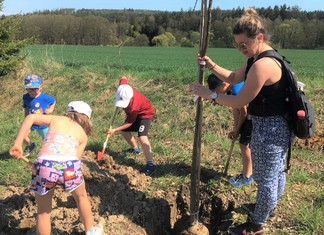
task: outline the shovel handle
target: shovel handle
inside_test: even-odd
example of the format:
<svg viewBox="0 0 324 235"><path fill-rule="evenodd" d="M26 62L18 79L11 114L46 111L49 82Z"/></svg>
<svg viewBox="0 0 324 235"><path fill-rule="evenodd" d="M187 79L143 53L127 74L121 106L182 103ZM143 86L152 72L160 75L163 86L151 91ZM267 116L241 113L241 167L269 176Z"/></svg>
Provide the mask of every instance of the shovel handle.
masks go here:
<svg viewBox="0 0 324 235"><path fill-rule="evenodd" d="M103 144L103 147L101 152L98 152L97 158L99 159L97 160L101 160L104 154L105 150L107 146L108 140L110 136L111 135L107 134L105 141ZM113 124L118 111L118 107L116 107L113 115L109 129L109 130L112 129Z"/></svg>
<svg viewBox="0 0 324 235"><path fill-rule="evenodd" d="M233 152L235 141L234 139L231 143L230 149L228 155L226 163L224 170L224 175L227 175L227 173L229 165L230 160Z"/></svg>
<svg viewBox="0 0 324 235"><path fill-rule="evenodd" d="M106 147L108 140L110 136L108 133L105 140L103 147L104 145L104 149ZM111 127L110 125L109 130L112 129L112 125Z"/></svg>
<svg viewBox="0 0 324 235"><path fill-rule="evenodd" d="M20 159L29 164L32 165L32 164L29 159L23 156L21 156Z"/></svg>
<svg viewBox="0 0 324 235"><path fill-rule="evenodd" d="M118 107L116 106L113 116L111 122L109 129L109 130L112 129L113 124L117 113L118 111ZM103 148L105 149L109 138L110 136L111 135L107 134L106 139L103 146L105 146Z"/></svg>

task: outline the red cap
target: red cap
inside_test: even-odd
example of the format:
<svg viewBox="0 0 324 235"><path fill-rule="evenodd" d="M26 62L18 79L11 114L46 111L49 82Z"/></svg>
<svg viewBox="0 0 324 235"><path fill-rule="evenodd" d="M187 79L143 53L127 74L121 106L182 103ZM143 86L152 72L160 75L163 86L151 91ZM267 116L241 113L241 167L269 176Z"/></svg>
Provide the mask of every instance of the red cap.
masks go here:
<svg viewBox="0 0 324 235"><path fill-rule="evenodd" d="M128 84L127 77L126 76L122 76L120 80L119 85L121 85Z"/></svg>
<svg viewBox="0 0 324 235"><path fill-rule="evenodd" d="M300 118L304 118L305 116L306 115L304 110L298 110L297 112L297 116Z"/></svg>

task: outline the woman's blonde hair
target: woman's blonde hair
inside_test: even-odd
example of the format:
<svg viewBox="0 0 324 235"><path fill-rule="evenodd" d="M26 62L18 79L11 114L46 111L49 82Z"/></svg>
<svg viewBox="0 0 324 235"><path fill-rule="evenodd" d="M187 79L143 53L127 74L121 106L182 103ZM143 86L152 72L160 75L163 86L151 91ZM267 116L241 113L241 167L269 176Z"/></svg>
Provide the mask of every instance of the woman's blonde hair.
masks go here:
<svg viewBox="0 0 324 235"><path fill-rule="evenodd" d="M84 114L72 111L73 112L66 112L64 116L65 116L73 120L79 124L83 129L87 135L93 138L96 138L92 124L92 123L88 116Z"/></svg>
<svg viewBox="0 0 324 235"><path fill-rule="evenodd" d="M254 8L249 8L247 9L246 9L244 14L238 21L235 25L233 29L233 34L236 35L245 33L247 37L255 39L260 32L264 35L264 41L270 42L270 36L267 31L265 27L265 23L262 17L259 16Z"/></svg>

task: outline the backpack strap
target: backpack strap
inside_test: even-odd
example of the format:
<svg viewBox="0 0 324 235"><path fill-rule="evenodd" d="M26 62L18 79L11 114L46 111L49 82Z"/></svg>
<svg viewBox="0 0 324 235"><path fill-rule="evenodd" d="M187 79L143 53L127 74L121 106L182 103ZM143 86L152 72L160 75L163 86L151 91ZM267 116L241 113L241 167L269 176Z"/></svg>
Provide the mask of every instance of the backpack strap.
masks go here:
<svg viewBox="0 0 324 235"><path fill-rule="evenodd" d="M286 169L283 171L288 174L291 167L290 161L291 157L291 148L292 146L291 141L292 143L291 139L291 135L290 134L289 146L287 154L286 163Z"/></svg>
<svg viewBox="0 0 324 235"><path fill-rule="evenodd" d="M281 62L282 66L284 66L286 70L286 66L282 64L286 63L284 62L290 63L286 58L286 57L279 54L277 50L273 49L274 50L268 50L261 53L260 53L255 61L260 59L264 57L267 57L274 58Z"/></svg>
<svg viewBox="0 0 324 235"><path fill-rule="evenodd" d="M285 72L286 72L285 70L289 69L287 66L288 63L290 63L286 58L278 53L277 50L273 49L274 50L269 50L265 51L260 54L259 55L255 61L265 57L268 57L273 58L279 61L282 67L282 71ZM286 169L284 170L287 174L291 167L290 161L291 157L291 149L292 145L291 136L291 130L290 132L289 147L288 149L286 161ZM283 116L284 118L287 122L289 125L289 122L285 116Z"/></svg>

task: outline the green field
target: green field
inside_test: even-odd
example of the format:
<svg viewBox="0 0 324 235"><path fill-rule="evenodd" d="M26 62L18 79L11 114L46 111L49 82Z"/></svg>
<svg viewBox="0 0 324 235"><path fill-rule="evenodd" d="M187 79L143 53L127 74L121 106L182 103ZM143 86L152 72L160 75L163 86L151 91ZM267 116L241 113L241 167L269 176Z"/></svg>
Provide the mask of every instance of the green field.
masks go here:
<svg viewBox="0 0 324 235"><path fill-rule="evenodd" d="M98 72L105 74L109 74L116 71L122 72L127 71L131 71L134 73L140 73L146 76L153 76L159 78L174 76L181 77L195 77L196 68L195 63L195 56L198 52L198 48L170 48L148 47L109 47L83 46L37 45L28 47L26 54L32 57L31 65L36 69L47 60L53 60L67 68L80 68L85 67L98 68ZM324 76L323 50L280 50L280 53L284 55L292 62L291 66L301 77L317 79ZM229 69L233 69L240 65L246 59L235 49L211 48L207 50L208 55L221 65Z"/></svg>
<svg viewBox="0 0 324 235"><path fill-rule="evenodd" d="M28 185L30 173L22 162L12 159L8 154L23 117L21 96L25 93L23 86L24 75L31 73L39 73L44 81L43 92L53 96L57 99L55 114L63 114L70 100L83 100L89 103L93 109L93 122L98 139L89 141L88 150L99 151L105 138L104 128L108 128L114 110L113 101L120 76L126 75L132 85L149 98L156 110L156 117L150 134L154 156L161 165L162 173L153 179L152 187L158 189L170 189L175 190L178 185L190 182L190 175L180 175L167 168L173 164L191 164L191 160L196 107L188 90L188 84L197 80L197 66L195 61L198 48L116 47L110 47L42 45L33 45L25 49L26 59L23 68L16 74L2 78L0 125L0 192L6 185ZM320 50L281 50L280 53L286 56L291 62L291 66L298 76L299 80L306 84L305 91L313 105L317 115L319 144L311 141L305 146L294 148L292 159L293 168L287 182L287 191L281 202L282 212L287 215L287 219L299 234L319 234L324 231L324 223L313 218L324 217L324 207L323 174L324 170L323 157L323 132L324 108L323 104L324 90L324 53ZM232 126L232 116L230 108L206 104L204 110L203 136L202 143L203 147L202 166L211 169L218 169L224 162L231 142L225 137ZM209 48L207 53L218 64L229 69L234 69L246 60L236 49ZM117 152L128 147L119 135L109 143L109 148ZM240 168L240 160L237 156L231 165L230 174L236 174ZM295 192L288 189L299 187L298 204L294 202ZM117 125L123 122L124 118L120 113L115 123ZM294 208L285 208L284 203L293 201ZM39 137L34 133L30 136L40 145ZM239 190L238 193L249 194L249 190ZM308 212L301 218L300 213L304 211ZM235 155L239 155L238 146L235 150ZM135 160L143 163L143 158ZM169 182L175 182L172 187ZM205 76L209 75L207 69Z"/></svg>

